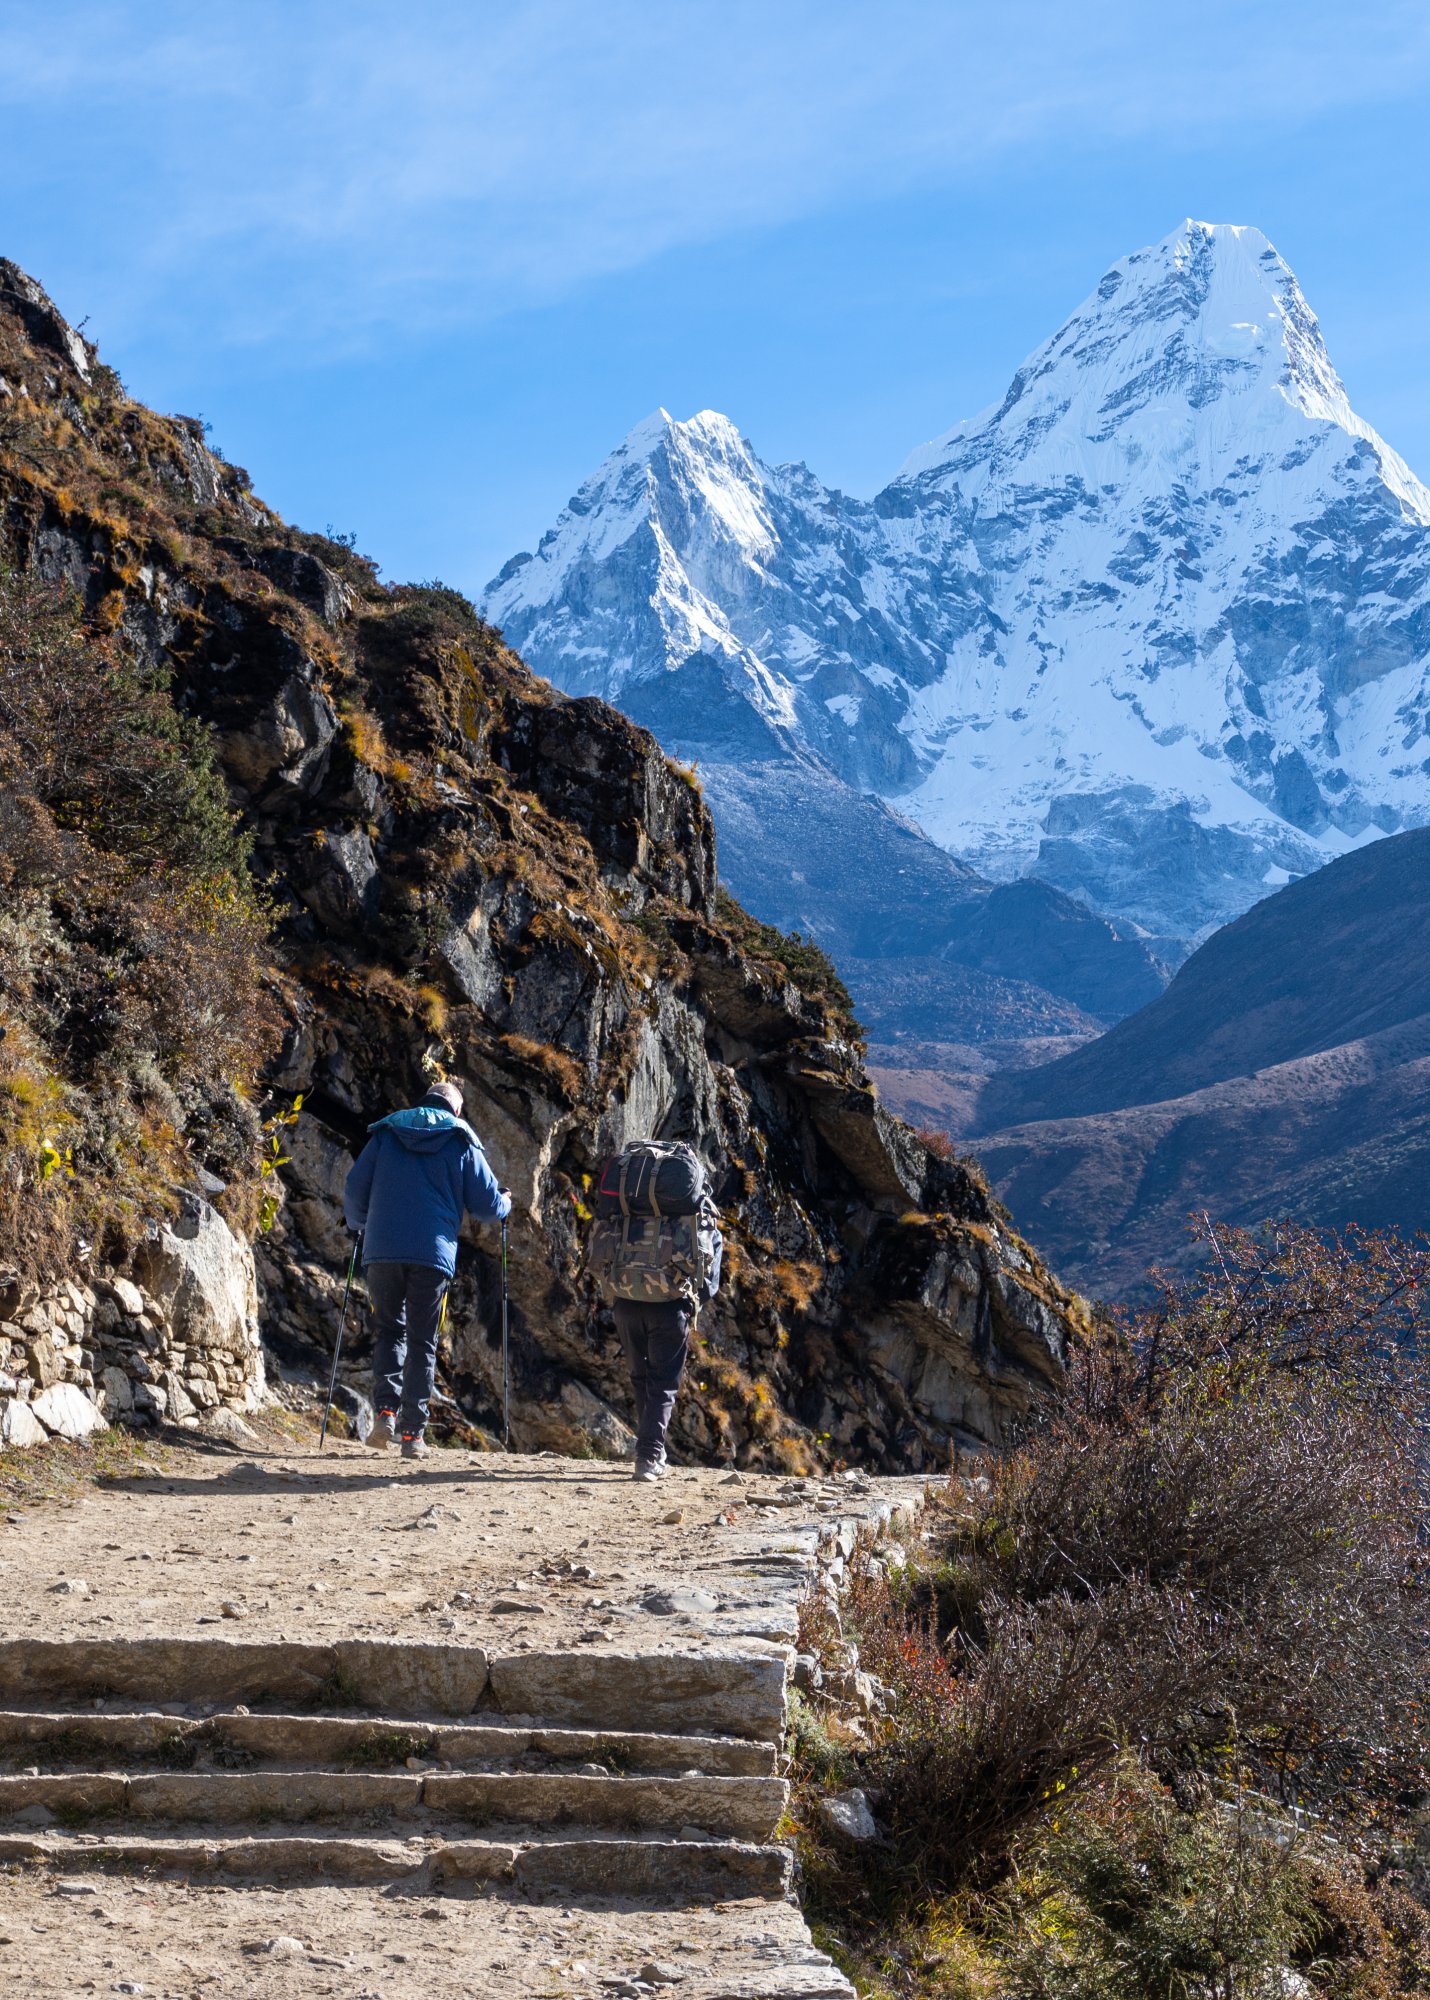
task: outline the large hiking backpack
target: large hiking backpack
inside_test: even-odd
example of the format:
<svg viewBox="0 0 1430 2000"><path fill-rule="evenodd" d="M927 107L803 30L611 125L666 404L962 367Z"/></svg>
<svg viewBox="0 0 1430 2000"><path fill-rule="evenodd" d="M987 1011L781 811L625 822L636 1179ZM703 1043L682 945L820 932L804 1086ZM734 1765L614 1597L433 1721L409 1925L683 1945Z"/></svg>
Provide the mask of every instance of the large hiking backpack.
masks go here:
<svg viewBox="0 0 1430 2000"><path fill-rule="evenodd" d="M640 1141L630 1143L605 1163L595 1192L595 1216L588 1249L587 1268L604 1300L697 1305L705 1298L715 1258L717 1215L702 1165L692 1149L683 1143Z"/></svg>

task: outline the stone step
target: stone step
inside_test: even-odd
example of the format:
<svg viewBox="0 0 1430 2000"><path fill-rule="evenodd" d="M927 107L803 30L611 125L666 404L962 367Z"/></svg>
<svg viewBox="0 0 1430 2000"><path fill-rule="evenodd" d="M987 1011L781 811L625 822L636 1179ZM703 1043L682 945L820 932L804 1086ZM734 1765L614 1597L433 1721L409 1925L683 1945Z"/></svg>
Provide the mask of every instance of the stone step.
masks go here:
<svg viewBox="0 0 1430 2000"><path fill-rule="evenodd" d="M456 1644L357 1639L320 1643L145 1635L102 1639L0 1639L0 1700L8 1704L116 1696L157 1704L167 1702L374 1710L404 1718L492 1714L573 1728L735 1737L777 1744L783 1731L790 1652L695 1651L662 1653L536 1652L491 1656L483 1648Z"/></svg>
<svg viewBox="0 0 1430 2000"><path fill-rule="evenodd" d="M530 1653L491 1656L479 1646L344 1639L318 1645L221 1637L146 1636L62 1641L0 1639L0 1860L27 1859L64 1867L166 1872L234 1881L389 1883L499 1882L528 1897L657 1897L669 1903L786 1896L792 1858L772 1841L786 1809L789 1786L777 1775L790 1659L787 1652Z"/></svg>
<svg viewBox="0 0 1430 2000"><path fill-rule="evenodd" d="M531 1897L644 1897L675 1906L741 1898L784 1899L790 1888L791 1856L786 1848L742 1842L599 1836L493 1840L439 1839L434 1841L257 1834L209 1836L0 1832L0 1864L40 1863L69 1875L90 1870L204 1877L217 1881L273 1881L292 1887L318 1883L389 1883L428 1888L455 1882L508 1883Z"/></svg>
<svg viewBox="0 0 1430 2000"><path fill-rule="evenodd" d="M738 1738L532 1727L500 1722L427 1724L396 1717L274 1712L177 1715L155 1710L29 1709L0 1711L0 1768L36 1765L49 1769L133 1770L147 1764L175 1770L205 1759L222 1765L281 1764L311 1769L326 1765L371 1770L400 1767L412 1756L465 1770L603 1763L616 1774L678 1775L693 1769L707 1776L775 1777L779 1752L774 1744Z"/></svg>
<svg viewBox="0 0 1430 2000"><path fill-rule="evenodd" d="M703 1833L761 1842L771 1838L787 1805L788 1785L773 1777L601 1777L570 1773L478 1773L336 1772L288 1769L261 1771L82 1772L0 1776L0 1830L20 1816L46 1815L67 1824L126 1818L227 1827L252 1820L298 1824L335 1820L347 1825L440 1817L448 1821L671 1830L697 1826Z"/></svg>

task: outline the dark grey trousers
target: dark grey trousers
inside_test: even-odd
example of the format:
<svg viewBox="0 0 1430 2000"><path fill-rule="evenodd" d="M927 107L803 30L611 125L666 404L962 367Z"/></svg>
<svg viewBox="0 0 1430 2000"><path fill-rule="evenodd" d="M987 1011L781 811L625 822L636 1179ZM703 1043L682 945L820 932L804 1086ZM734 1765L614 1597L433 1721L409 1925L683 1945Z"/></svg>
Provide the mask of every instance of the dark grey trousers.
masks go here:
<svg viewBox="0 0 1430 2000"><path fill-rule="evenodd" d="M693 1313L680 1303L648 1304L617 1300L613 1308L615 1322L625 1348L630 1369L635 1406L638 1462L659 1462L665 1458L665 1440L687 1358Z"/></svg>
<svg viewBox="0 0 1430 2000"><path fill-rule="evenodd" d="M450 1279L435 1267L409 1263L375 1262L366 1265L367 1286L376 1323L374 1351L374 1386L377 1409L399 1411L399 1428L404 1436L419 1436L426 1425L434 1383L443 1304Z"/></svg>

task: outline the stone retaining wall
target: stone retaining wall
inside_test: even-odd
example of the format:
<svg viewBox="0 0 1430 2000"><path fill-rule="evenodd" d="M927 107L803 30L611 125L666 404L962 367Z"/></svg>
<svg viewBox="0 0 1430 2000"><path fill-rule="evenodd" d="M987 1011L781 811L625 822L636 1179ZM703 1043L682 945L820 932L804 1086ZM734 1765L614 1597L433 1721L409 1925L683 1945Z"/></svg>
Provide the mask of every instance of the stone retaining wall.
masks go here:
<svg viewBox="0 0 1430 2000"><path fill-rule="evenodd" d="M175 1221L155 1227L133 1263L144 1282L117 1272L91 1272L44 1291L0 1270L0 1447L23 1447L54 1436L79 1441L116 1420L143 1427L169 1422L194 1430L221 1410L253 1411L264 1398L264 1375L252 1255L207 1202L187 1194Z"/></svg>

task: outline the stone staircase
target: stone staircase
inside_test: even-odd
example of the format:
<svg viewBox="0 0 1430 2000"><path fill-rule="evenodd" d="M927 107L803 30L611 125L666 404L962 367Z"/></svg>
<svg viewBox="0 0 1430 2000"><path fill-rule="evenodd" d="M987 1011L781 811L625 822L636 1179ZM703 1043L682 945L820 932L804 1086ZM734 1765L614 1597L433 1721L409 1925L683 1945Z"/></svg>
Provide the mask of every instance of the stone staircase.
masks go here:
<svg viewBox="0 0 1430 2000"><path fill-rule="evenodd" d="M222 1883L507 1884L528 1898L638 1896L673 1905L788 1896L792 1856L775 1839L789 1791L779 1772L789 1658L778 1651L520 1652L495 1657L479 1646L378 1639L313 1643L151 1637L0 1640L0 1863L41 1862L66 1871L168 1872Z"/></svg>

